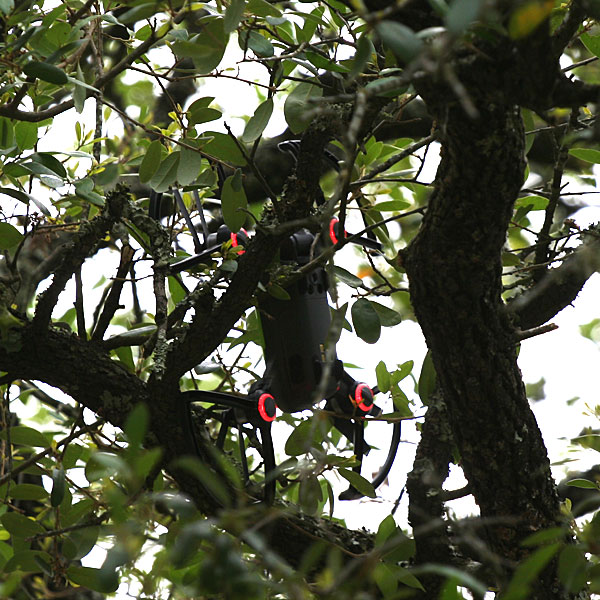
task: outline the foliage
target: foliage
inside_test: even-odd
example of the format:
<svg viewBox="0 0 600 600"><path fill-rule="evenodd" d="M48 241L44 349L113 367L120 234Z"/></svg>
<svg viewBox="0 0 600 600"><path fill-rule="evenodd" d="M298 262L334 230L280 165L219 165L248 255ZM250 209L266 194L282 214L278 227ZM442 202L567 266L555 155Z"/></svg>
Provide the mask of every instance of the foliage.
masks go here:
<svg viewBox="0 0 600 600"><path fill-rule="evenodd" d="M599 43L596 2L368 1L268 2L264 0L113 2L0 0L0 250L0 355L2 410L0 497L0 596L18 599L60 597L78 588L78 598L130 593L142 598L461 598L499 591L502 599L573 598L600 591L599 511L582 521L572 499L577 489L593 504L600 490L596 471L572 477L559 507L543 443L529 409L513 351L518 342L551 329L546 323L574 298L598 265L598 226L578 222L600 155L595 147ZM188 412L179 390L218 390L244 395L263 370L263 342L257 298L267 294L284 301L298 269L277 262L278 247L291 233L305 227L324 236L333 215L351 232L313 259L326 267L333 286L331 348L344 328L382 355L372 376L388 405L380 421L420 420L423 435L409 482L409 524L383 514L377 533L350 530L336 517L337 489L349 485L371 499L379 493L356 469L357 457L319 405L307 413L281 415L276 424L289 435L278 457L277 501L271 508L255 500L263 486L260 455L249 447L250 487L243 480L238 433L230 429L221 454L213 449L219 425L206 405L193 409L197 448L182 433ZM214 230L223 220L233 232L245 227L255 233L245 251L228 241L204 261L178 274L169 267L195 253L189 223L171 206L155 221L147 216L150 189L168 196L177 188L194 220L200 219L196 197ZM481 512L479 525L447 516L443 484L451 461L463 468ZM403 363L377 345L383 329L417 319L431 352ZM375 235L384 251L337 259L353 236ZM587 415L592 426L572 443L589 454L598 453L597 406ZM479 430L461 399L481 414L507 421L496 437ZM239 105L233 110L225 92L206 92L209 82L234 83ZM433 182L426 160L442 144L442 164ZM301 137L295 164L276 144ZM487 166L459 162L461 153L475 147ZM580 331L597 344L597 318ZM429 273L428 230L438 244ZM515 168L496 190L494 179L506 166ZM479 452L464 431L470 426L483 443ZM339 171L327 164L326 151L334 154ZM421 290L442 281L442 293ZM490 490L482 477L495 469Z"/></svg>

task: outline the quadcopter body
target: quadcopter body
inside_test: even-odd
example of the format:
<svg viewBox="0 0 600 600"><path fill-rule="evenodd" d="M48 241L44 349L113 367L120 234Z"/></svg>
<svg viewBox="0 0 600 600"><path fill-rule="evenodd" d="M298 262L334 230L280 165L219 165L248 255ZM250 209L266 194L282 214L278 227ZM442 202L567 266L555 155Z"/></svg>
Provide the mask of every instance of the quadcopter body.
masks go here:
<svg viewBox="0 0 600 600"><path fill-rule="evenodd" d="M377 389L357 381L346 372L334 349L327 350L325 345L331 324L331 313L327 297L329 283L325 269L319 266L304 274L286 287L288 298L280 299L265 294L257 301L264 340L265 373L251 387L246 398L220 392L190 391L182 393L187 403L201 402L211 407L210 414L222 422L215 445L223 450L228 428L237 427L244 477L250 482L244 434L260 453L264 467L263 499L270 504L274 498L277 472L271 435L271 424L275 420L277 408L290 414L314 407L318 402L325 401L325 409L331 416L333 424L353 445L358 464L353 470L360 472L363 456L370 450L364 439L365 416L380 416L382 411L373 403ZM199 197L195 192L197 206L202 220L204 239L200 240L179 192L175 189L174 194L194 237L195 255L171 265L171 273L177 273L205 261L229 239L233 245L246 245L249 236L244 232L231 232L223 224L216 233L208 234ZM305 265L311 260L316 236L308 230L300 230L285 240L280 247L280 262L298 267ZM400 440L400 422L393 424L392 438L387 459L372 483L375 488L384 481L392 466ZM150 213L159 216L161 195L151 192ZM329 239L335 244L341 233L335 218L329 226ZM364 495L351 487L339 497L343 499L357 498ZM374 249L379 245L370 238L357 238L357 243Z"/></svg>

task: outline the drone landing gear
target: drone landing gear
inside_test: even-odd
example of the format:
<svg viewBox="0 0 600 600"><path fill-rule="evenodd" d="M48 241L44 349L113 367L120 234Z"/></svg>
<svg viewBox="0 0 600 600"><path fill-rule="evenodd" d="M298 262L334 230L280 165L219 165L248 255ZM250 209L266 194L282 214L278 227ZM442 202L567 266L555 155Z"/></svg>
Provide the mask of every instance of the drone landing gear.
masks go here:
<svg viewBox="0 0 600 600"><path fill-rule="evenodd" d="M334 426L353 444L355 457L358 463L353 469L356 473L360 474L364 457L370 451L370 447L365 441L364 433L366 416L376 417L382 415L382 410L374 404L374 396L377 389L373 390L366 384L357 382L347 373L343 371L341 380L334 395L327 400L325 410L333 412L336 416L332 417ZM371 483L374 490L385 481L392 467L399 445L401 434L401 422L396 422L393 426L392 436L386 460ZM338 497L342 500L351 500L361 498L363 494L351 486Z"/></svg>
<svg viewBox="0 0 600 600"><path fill-rule="evenodd" d="M276 417L277 406L272 395L261 391L251 393L248 397L244 398L218 392L194 390L181 393L187 404L197 402L211 405L208 409L210 416L222 423L216 441L216 447L223 452L228 430L233 427L237 428L241 465L246 485L252 490L253 486L250 480L250 473L246 453L249 446L254 447L260 454L264 469L264 477L262 498L266 504L272 504L275 496L275 459L271 431L271 423Z"/></svg>

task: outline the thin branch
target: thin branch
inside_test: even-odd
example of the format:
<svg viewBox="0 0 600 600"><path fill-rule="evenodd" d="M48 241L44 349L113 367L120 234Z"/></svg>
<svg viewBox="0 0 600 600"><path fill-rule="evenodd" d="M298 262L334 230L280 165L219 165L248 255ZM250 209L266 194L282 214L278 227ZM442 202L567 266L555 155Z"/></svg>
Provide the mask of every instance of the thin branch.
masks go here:
<svg viewBox="0 0 600 600"><path fill-rule="evenodd" d="M75 305L78 336L83 340L87 339L84 308L82 279L81 274L81 266L75 272L74 276L75 278Z"/></svg>
<svg viewBox="0 0 600 600"><path fill-rule="evenodd" d="M115 279L113 280L110 291L107 296L104 306L93 333L92 340L98 341L102 339L115 313L119 307L119 303L122 290L126 280L126 277L130 269L135 251L131 246L126 244L122 246L120 262Z"/></svg>
<svg viewBox="0 0 600 600"><path fill-rule="evenodd" d="M516 330L514 336L516 341L518 342L549 332L554 331L558 329L557 325L553 323L549 323L541 326L526 330Z"/></svg>
<svg viewBox="0 0 600 600"><path fill-rule="evenodd" d="M29 467L35 464L44 457L54 452L61 446L69 444L75 439L98 428L104 421L103 419L99 419L89 426L87 425L75 431L58 442L55 447L52 445L27 459L21 462L14 468L0 478L0 486L8 481L13 479L20 473Z"/></svg>
<svg viewBox="0 0 600 600"><path fill-rule="evenodd" d="M248 165L264 190L268 198L273 204L274 209L277 214L279 201L276 194L275 194L252 158L248 154L244 146L239 141L237 137L233 133L228 125L225 121L224 125L228 134L242 154Z"/></svg>
<svg viewBox="0 0 600 600"><path fill-rule="evenodd" d="M138 46L111 69L96 79L91 85L95 88L99 90L116 77L123 71L128 68L130 64L146 52L157 42L169 32L165 31L163 36L159 37L153 31L148 39ZM0 115L22 121L35 122L40 122L54 117L74 107L74 101L72 98L59 104L42 111L36 112L28 112L19 110L9 104L0 107ZM87 95L91 96L93 92L87 89Z"/></svg>
<svg viewBox="0 0 600 600"><path fill-rule="evenodd" d="M560 145L558 151L554 167L550 198L546 209L544 222L537 238L538 243L535 253L535 263L539 264L547 262L549 258L549 247L552 240L550 234L550 230L554 220L554 216L561 192L561 183L565 165L568 158L568 147L566 146L565 139L570 130L569 126L565 131ZM545 271L541 270L535 272L534 278L538 281L543 275Z"/></svg>
<svg viewBox="0 0 600 600"><path fill-rule="evenodd" d="M367 183L379 174L385 171L405 158L413 154L418 150L434 141L438 138L438 133L434 131L434 133L408 146L379 165L376 166L363 177L351 184L351 187L360 187L363 183Z"/></svg>

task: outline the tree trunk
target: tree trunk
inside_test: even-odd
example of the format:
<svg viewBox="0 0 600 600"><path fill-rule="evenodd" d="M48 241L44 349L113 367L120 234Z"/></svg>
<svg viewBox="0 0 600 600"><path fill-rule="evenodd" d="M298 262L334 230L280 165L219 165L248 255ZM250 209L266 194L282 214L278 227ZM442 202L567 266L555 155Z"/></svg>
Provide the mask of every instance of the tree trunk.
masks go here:
<svg viewBox="0 0 600 600"><path fill-rule="evenodd" d="M497 556L501 572L500 587L508 581L512 568L530 552L520 543L533 532L560 524L559 502L551 475L549 462L540 431L528 403L517 361L517 348L511 323L501 299L501 253L515 200L523 182L524 166L524 135L519 110L513 105L488 102L479 102L479 118L470 118L459 103L447 104L436 115L442 135L442 157L435 186L421 230L403 257L410 282L412 303L432 354L439 385L446 403L451 430L460 454L461 464L480 509L490 548ZM531 597L537 599L565 598L553 568L542 573Z"/></svg>

